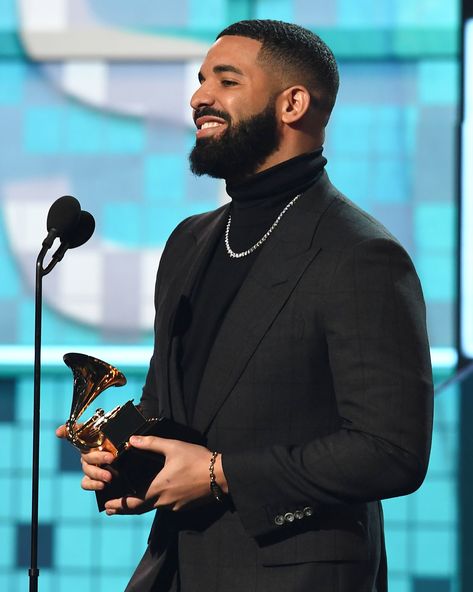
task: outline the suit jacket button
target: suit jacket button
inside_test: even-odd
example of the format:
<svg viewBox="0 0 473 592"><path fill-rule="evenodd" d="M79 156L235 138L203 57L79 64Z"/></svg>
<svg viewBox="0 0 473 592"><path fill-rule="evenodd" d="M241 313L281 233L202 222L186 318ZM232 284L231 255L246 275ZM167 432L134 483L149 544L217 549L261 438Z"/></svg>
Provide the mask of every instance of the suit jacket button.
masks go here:
<svg viewBox="0 0 473 592"><path fill-rule="evenodd" d="M285 522L290 523L291 523L294 521L295 517L293 513L289 512L287 512L284 516L284 518Z"/></svg>
<svg viewBox="0 0 473 592"><path fill-rule="evenodd" d="M295 518L298 520L302 519L304 516L304 512L301 510L296 510L294 513Z"/></svg>
<svg viewBox="0 0 473 592"><path fill-rule="evenodd" d="M284 516L282 515L277 515L274 520L275 524L278 526L280 526L284 524Z"/></svg>
<svg viewBox="0 0 473 592"><path fill-rule="evenodd" d="M303 510L304 515L307 517L309 517L313 515L314 511L312 507L306 506Z"/></svg>

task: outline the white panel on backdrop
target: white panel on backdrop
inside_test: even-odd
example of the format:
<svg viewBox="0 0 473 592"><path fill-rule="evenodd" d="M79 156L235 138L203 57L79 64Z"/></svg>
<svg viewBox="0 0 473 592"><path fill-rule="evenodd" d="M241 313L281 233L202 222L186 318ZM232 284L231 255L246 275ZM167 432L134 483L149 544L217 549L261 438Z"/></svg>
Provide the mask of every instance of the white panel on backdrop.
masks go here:
<svg viewBox="0 0 473 592"><path fill-rule="evenodd" d="M131 60L149 60L164 59L171 61L202 58L207 50L208 44L195 40L169 35L156 35L119 29L98 21L88 4L93 0L74 0L80 3L82 19L77 20L77 6L74 11L67 0L19 0L20 31L23 43L31 59L43 61L72 58L93 58Z"/></svg>
<svg viewBox="0 0 473 592"><path fill-rule="evenodd" d="M76 61L71 60L64 63L63 68L63 75L62 82L64 91L71 96L75 96L93 105L101 106L105 104L107 95L107 66L103 61L85 60Z"/></svg>
<svg viewBox="0 0 473 592"><path fill-rule="evenodd" d="M21 0L19 4L21 23L21 28L32 33L63 31L67 24L67 8L68 0Z"/></svg>

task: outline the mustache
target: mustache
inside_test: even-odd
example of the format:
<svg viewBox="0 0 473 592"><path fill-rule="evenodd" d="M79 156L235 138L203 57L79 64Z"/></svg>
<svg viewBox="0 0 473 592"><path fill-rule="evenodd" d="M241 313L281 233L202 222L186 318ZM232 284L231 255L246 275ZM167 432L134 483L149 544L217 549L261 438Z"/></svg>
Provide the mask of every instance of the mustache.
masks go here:
<svg viewBox="0 0 473 592"><path fill-rule="evenodd" d="M208 116L214 116L220 118L224 120L228 123L231 123L231 118L229 114L223 111L218 110L210 107L203 107L194 111L193 115L194 123L199 117Z"/></svg>

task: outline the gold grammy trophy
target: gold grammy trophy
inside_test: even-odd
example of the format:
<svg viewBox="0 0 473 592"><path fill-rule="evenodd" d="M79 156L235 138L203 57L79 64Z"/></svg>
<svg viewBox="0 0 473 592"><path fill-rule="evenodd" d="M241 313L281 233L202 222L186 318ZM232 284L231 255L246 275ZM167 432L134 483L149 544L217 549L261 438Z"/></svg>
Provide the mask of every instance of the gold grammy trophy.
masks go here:
<svg viewBox="0 0 473 592"><path fill-rule="evenodd" d="M78 424L78 420L97 397L105 390L112 386L123 386L127 382L125 376L115 367L99 359L81 353L67 353L63 357L65 363L73 372L73 396L69 420L65 423L67 439L77 448L83 452L95 449L111 452L115 456L115 460L105 467L114 475L112 481L106 485L104 489L96 492L98 507L101 512L107 500L118 498L129 495L143 497L151 482L164 465L164 457L158 454L136 449L129 444L129 438L133 435L150 435L183 440L196 443L202 443L202 438L191 428L176 423L164 417L147 419L141 412L139 406L135 406L132 400L107 412L100 408L85 422Z"/></svg>
<svg viewBox="0 0 473 592"><path fill-rule="evenodd" d="M103 391L112 386L123 386L127 382L125 376L117 369L102 360L78 353L67 353L63 358L67 366L72 370L74 379L73 397L70 416L66 423L66 437L75 447L83 451L87 451L96 448L109 451L117 455L118 450L106 437L101 428L120 411L120 405L106 414L102 409L97 409L93 416L83 424L76 423L89 406Z"/></svg>

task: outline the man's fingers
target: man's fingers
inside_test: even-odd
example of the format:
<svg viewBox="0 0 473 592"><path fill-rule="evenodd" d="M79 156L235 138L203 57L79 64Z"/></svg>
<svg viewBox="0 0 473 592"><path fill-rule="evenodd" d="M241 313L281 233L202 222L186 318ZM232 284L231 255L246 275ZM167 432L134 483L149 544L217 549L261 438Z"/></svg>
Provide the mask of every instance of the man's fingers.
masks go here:
<svg viewBox="0 0 473 592"><path fill-rule="evenodd" d="M88 462L82 462L82 469L86 477L87 477L95 481L108 482L112 481L112 476L109 471L98 466L89 464Z"/></svg>
<svg viewBox="0 0 473 592"><path fill-rule="evenodd" d="M94 465L101 465L108 464L112 463L115 457L110 452L106 452L95 450L92 451L81 453L81 460L86 463Z"/></svg>
<svg viewBox="0 0 473 592"><path fill-rule="evenodd" d="M129 441L131 445L137 448L148 450L165 455L174 441L169 439L152 436L132 436Z"/></svg>
<svg viewBox="0 0 473 592"><path fill-rule="evenodd" d="M135 514L140 513L146 511L145 507L146 505L143 499L129 496L125 497L107 501L105 505L105 510L108 515L121 514Z"/></svg>
<svg viewBox="0 0 473 592"><path fill-rule="evenodd" d="M89 491L96 491L104 489L105 485L107 485L102 481L98 480L94 480L88 477L89 476L84 476L81 482L81 485L82 489Z"/></svg>
<svg viewBox="0 0 473 592"><path fill-rule="evenodd" d="M118 510L127 511L131 511L135 509L143 503L143 499L130 496L126 496L126 497L110 500L106 502L105 507L106 510L111 510L120 511Z"/></svg>
<svg viewBox="0 0 473 592"><path fill-rule="evenodd" d="M58 438L65 438L66 436L66 428L64 424L57 428L55 433Z"/></svg>

